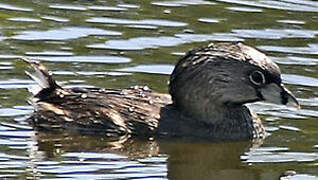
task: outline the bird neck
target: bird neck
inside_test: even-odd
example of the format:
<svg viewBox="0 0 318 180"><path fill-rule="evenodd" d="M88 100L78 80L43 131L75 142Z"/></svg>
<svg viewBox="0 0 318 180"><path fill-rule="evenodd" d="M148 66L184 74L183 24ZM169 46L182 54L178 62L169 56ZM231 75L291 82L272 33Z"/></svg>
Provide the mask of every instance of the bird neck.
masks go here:
<svg viewBox="0 0 318 180"><path fill-rule="evenodd" d="M225 124L229 123L232 124L236 124L235 122L243 123L247 123L252 122L252 118L251 114L249 110L246 106L242 105L235 106L219 105L210 105L205 108L201 108L201 113L198 109L196 113L193 113L195 119L199 121L202 121L209 124Z"/></svg>
<svg viewBox="0 0 318 180"><path fill-rule="evenodd" d="M244 105L229 105L221 103L218 103L218 100L216 98L212 100L207 98L205 99L202 98L198 100L192 100L197 98L190 98L186 97L180 102L174 102L174 103L178 110L188 117L197 121L204 122L208 124L233 123L231 121L243 121L252 120L252 116L250 110Z"/></svg>
<svg viewBox="0 0 318 180"><path fill-rule="evenodd" d="M213 103L208 104L210 105L196 106L197 107L192 106L191 108L182 108L182 113L186 116L192 121L196 121L213 126L218 126L226 128L231 128L231 129L235 128L240 129L243 131L244 129L249 130L247 131L253 130L253 113L244 105L231 106L225 105L217 105ZM195 108L198 107L200 108Z"/></svg>
<svg viewBox="0 0 318 180"><path fill-rule="evenodd" d="M176 122L174 126L176 131L179 129L182 133L189 133L189 128L192 135L207 137L214 138L218 140L224 139L225 140L233 140L252 139L254 138L254 134L258 135L257 129L255 129L255 122L262 128L261 123L254 121L254 115L246 106L242 105L243 106L231 107L211 107L208 109L201 109L201 112L195 111L196 112L190 111L190 113L184 109L181 110L178 106L177 109L184 118L179 118L183 121ZM184 131L184 127L189 127L187 128ZM168 128L171 128L171 123Z"/></svg>

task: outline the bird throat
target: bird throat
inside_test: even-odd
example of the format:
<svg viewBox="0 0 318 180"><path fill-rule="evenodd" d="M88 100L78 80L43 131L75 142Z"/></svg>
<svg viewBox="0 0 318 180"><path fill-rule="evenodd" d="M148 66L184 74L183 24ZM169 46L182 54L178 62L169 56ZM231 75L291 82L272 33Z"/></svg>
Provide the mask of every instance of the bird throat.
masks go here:
<svg viewBox="0 0 318 180"><path fill-rule="evenodd" d="M254 132L255 134L254 126L254 122L253 118L258 118L254 117L249 108L244 105L230 106L222 105L224 106L203 106L207 108L198 109L190 111L183 111L182 113L187 116L188 121L195 121L202 125L209 127L211 135L212 133L215 136L219 136L223 137L227 139L226 136L231 137L237 137L238 139L241 135L248 136L249 139L252 139ZM238 134L235 136L233 134Z"/></svg>

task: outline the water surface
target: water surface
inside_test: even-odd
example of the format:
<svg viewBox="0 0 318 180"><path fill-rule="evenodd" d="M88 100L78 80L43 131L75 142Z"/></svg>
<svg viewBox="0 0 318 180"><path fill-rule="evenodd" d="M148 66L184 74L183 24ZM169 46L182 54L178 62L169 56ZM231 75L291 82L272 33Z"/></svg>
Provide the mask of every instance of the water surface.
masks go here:
<svg viewBox="0 0 318 180"><path fill-rule="evenodd" d="M209 1L205 0L131 1L126 0L118 1L97 0L93 1L40 1L6 0L0 3L0 178L43 179L202 179L241 179L254 180L277 179L289 169L298 173L290 179L318 179L318 121L318 46L317 42L318 28L318 5L317 1L301 0L294 1L288 0L273 1L267 0L254 1L250 0L225 0ZM38 132L25 121L34 109L26 102L29 95L26 89L35 82L28 79L24 73L27 67L19 58L25 56L42 61L52 70L58 82L67 87L99 87L122 88L137 85L146 85L159 92L167 93L167 81L176 61L190 49L207 44L212 41L225 42L242 41L265 52L281 67L283 80L291 91L297 96L302 106L301 110L265 103L258 103L250 105L262 118L267 131L271 135L263 142L207 142L148 139L132 139L128 138L112 139L100 136L88 136L64 131L54 132Z"/></svg>

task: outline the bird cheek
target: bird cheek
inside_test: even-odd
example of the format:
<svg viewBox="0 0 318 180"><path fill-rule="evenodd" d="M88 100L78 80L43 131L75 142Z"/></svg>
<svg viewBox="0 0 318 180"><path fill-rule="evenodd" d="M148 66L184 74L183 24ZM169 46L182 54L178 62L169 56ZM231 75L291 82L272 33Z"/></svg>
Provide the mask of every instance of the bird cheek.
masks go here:
<svg viewBox="0 0 318 180"><path fill-rule="evenodd" d="M282 89L281 87L274 83L269 83L271 84L268 84L262 88L260 90L261 95L265 101L277 104L282 104L281 93L282 93Z"/></svg>

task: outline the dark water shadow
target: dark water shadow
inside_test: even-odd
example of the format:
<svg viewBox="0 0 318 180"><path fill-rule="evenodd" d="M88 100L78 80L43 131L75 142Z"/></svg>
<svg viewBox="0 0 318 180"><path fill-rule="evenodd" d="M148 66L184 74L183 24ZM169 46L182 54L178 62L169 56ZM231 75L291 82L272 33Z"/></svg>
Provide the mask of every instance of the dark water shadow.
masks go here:
<svg viewBox="0 0 318 180"><path fill-rule="evenodd" d="M102 166L96 170L95 174L101 171L109 176L101 176L101 178L118 177L118 173L124 170L126 173L130 172L131 166L135 167L134 171L145 177L176 179L234 179L238 177L245 179L258 179L258 172L249 168L247 164L241 162L240 156L246 152L251 148L260 146L261 142L228 142L224 143L218 142L196 142L185 140L174 140L137 139L126 137L122 137L118 139L111 139L100 136L85 135L67 132L41 132L36 133L35 137L37 148L32 153L37 161L43 162L54 161L57 159L63 159L59 166L66 166L70 160L83 164L93 161ZM141 168L149 163L152 167L155 164L160 164L165 166L157 167L161 173L158 174L158 170L151 170L155 173L145 174ZM105 162L119 162L120 160L123 164L117 171L115 166L111 166L112 172L103 170L105 167ZM57 177L71 177L72 171L67 176L63 175ZM143 166L135 164L130 165L136 161ZM55 173L60 174L58 169ZM118 178L125 178L123 175ZM41 166L39 171L41 172ZM129 177L135 177L130 175Z"/></svg>
<svg viewBox="0 0 318 180"><path fill-rule="evenodd" d="M168 177L172 179L235 179L239 177L241 179L257 179L257 173L251 173L241 161L240 156L244 151L248 151L253 144L249 142L238 142L216 143L176 143L172 142L170 143L161 143L160 150L165 151L169 155L168 164Z"/></svg>

